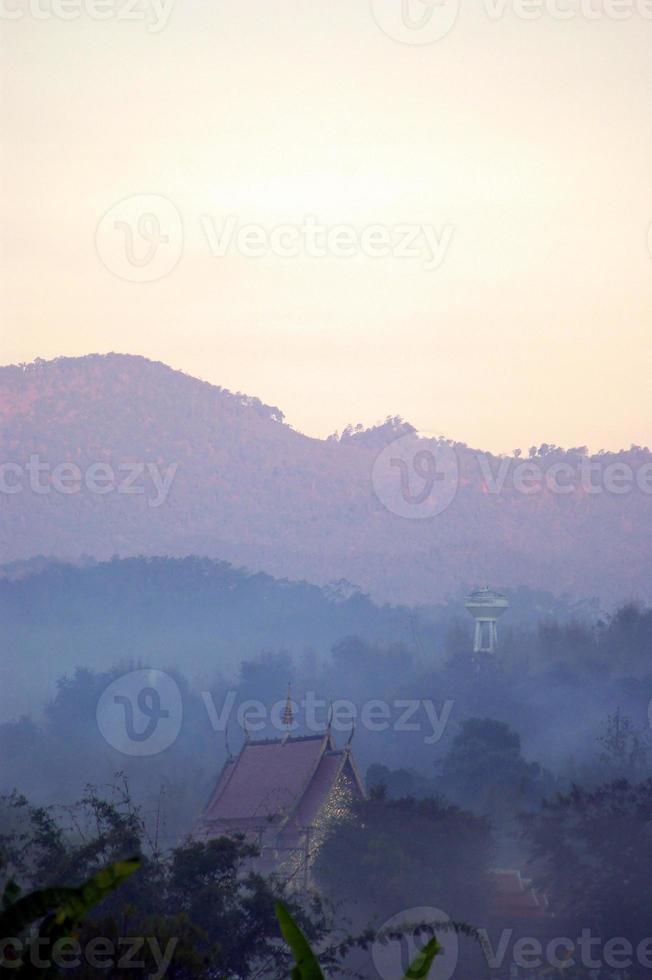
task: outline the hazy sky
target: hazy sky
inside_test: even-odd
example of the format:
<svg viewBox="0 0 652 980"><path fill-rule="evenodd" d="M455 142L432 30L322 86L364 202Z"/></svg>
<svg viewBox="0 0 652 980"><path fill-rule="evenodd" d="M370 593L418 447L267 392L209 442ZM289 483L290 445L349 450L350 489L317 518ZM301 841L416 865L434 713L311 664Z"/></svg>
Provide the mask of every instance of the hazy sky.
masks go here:
<svg viewBox="0 0 652 980"><path fill-rule="evenodd" d="M388 414L401 414L420 429L503 451L541 441L609 448L652 442L652 259L647 246L652 207L652 3L632 0L629 20L618 22L608 12L628 6L586 0L557 0L575 16L562 20L545 7L537 20L522 19L509 1L501 20L491 13L498 0L465 0L447 36L422 44L453 10L450 0L433 12L416 0L401 20L401 0L177 0L170 12L147 6L148 23L129 19L124 0L5 0L0 5L2 182L1 363L112 350L142 354L282 407L291 425L321 437L352 422L374 423ZM265 256L253 257L237 242L237 227L250 224L278 235ZM305 220L324 227L324 256L306 239ZM213 252L229 215L236 230L224 256ZM348 226L341 234L353 256L333 255L333 227ZM408 230L424 255L395 254ZM389 256L372 255L365 234L391 243ZM434 258L425 248L424 225L441 250Z"/></svg>

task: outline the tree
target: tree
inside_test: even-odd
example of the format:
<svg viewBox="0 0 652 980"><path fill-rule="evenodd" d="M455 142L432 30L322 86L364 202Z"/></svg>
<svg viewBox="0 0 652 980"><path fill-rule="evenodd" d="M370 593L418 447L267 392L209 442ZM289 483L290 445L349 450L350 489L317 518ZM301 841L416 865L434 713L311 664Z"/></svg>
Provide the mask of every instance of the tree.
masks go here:
<svg viewBox="0 0 652 980"><path fill-rule="evenodd" d="M597 930L601 936L622 936L635 943L649 934L649 870L652 865L652 779L635 785L621 779L590 791L575 785L570 793L544 802L541 811L521 817L536 877L548 893L552 908L559 919L563 917L575 926Z"/></svg>
<svg viewBox="0 0 652 980"><path fill-rule="evenodd" d="M173 850L168 867L165 903L168 914L183 913L212 943L212 965L230 976L247 977L252 973L252 964L266 964L264 976L282 975L287 962L287 952L277 947L278 927L274 906L285 890L273 879L267 879L247 869L248 863L258 855L258 848L240 836L233 838L221 837L205 842L191 840ZM309 940L316 941L322 939L326 931L326 920L323 904L317 896L313 896L307 912L286 895L284 901L290 904Z"/></svg>
<svg viewBox="0 0 652 980"><path fill-rule="evenodd" d="M274 904L281 900L287 905L310 941L319 943L331 930L325 907L318 897L289 895L282 882L255 874L250 867L259 850L241 837L216 839L205 842L188 840L165 855L159 849L155 827L149 827L140 809L132 804L127 783L119 780L107 800L92 789L73 807L32 807L24 797L16 795L0 800L0 873L19 880L24 890L46 886L76 886L109 863L140 853L140 869L118 890L105 899L85 925L79 938L83 949L100 937L116 949L122 941L144 936L157 941L158 949L171 951L165 975L173 980L210 980L217 976L236 976L241 980L257 976L286 980L292 956L280 943ZM129 976L156 976L152 943L138 949L143 966L129 970ZM123 976L115 961L101 972L109 979ZM84 961L74 975L83 978L97 975Z"/></svg>
<svg viewBox="0 0 652 980"><path fill-rule="evenodd" d="M441 790L458 804L471 807L475 812L488 813L495 819L505 818L535 802L543 795L542 771L538 763L529 763L522 757L520 736L505 723L490 719L471 718L461 723L460 730L453 740L450 750L441 762Z"/></svg>
<svg viewBox="0 0 652 980"><path fill-rule="evenodd" d="M315 874L318 884L333 898L344 896L357 907L357 916L363 923L374 917L380 921L402 909L430 905L442 910L454 920L481 921L490 890L488 870L492 853L492 839L487 821L436 798L389 800L381 790L373 792L370 798L356 804L351 812L337 821L327 836L316 858Z"/></svg>
<svg viewBox="0 0 652 980"><path fill-rule="evenodd" d="M381 764L376 763L369 766L366 776L366 784L369 791L383 789L388 797L395 798L401 798L410 797L421 798L434 795L434 780L429 780L412 769L402 769L392 770Z"/></svg>
<svg viewBox="0 0 652 980"><path fill-rule="evenodd" d="M605 770L604 776L608 778L626 778L634 780L641 777L647 768L649 748L649 740L646 732L636 728L631 720L618 709L614 715L608 717L605 733L598 739L603 749L600 760Z"/></svg>

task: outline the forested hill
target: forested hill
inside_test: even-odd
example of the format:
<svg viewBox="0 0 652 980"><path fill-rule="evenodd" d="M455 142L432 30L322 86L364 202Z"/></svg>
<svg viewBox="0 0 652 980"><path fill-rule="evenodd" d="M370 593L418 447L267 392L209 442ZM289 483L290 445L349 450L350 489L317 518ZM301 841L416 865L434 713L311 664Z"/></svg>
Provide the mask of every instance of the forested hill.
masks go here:
<svg viewBox="0 0 652 980"><path fill-rule="evenodd" d="M468 648L472 625L460 597L440 606L413 608L377 604L345 580L322 589L307 583L278 580L264 573L251 573L222 562L201 558L138 558L97 563L90 560L78 566L41 559L0 567L0 646L5 666L11 665L12 683L0 684L0 719L37 707L53 694L56 679L80 666L102 671L119 663L137 662L145 666L174 667L198 682L211 682L216 676L235 677L243 659L252 659L265 652L287 651L297 659L314 657L317 664L342 640L351 635L384 648L401 644L429 662L439 662L446 653L446 639L453 625L463 633L456 641ZM521 590L510 594L510 610L503 629L549 619L594 618L596 609L574 607L549 595Z"/></svg>
<svg viewBox="0 0 652 980"><path fill-rule="evenodd" d="M529 449L531 459L492 456L446 439L418 438L410 426L393 417L369 430L350 429L328 440L312 439L287 426L279 409L250 396L234 394L141 357L107 354L0 368L0 562L26 560L41 555L77 562L84 554L100 560L141 555L202 555L285 578L322 584L343 579L354 582L378 601L411 604L437 602L467 586L489 583L497 588L525 587L581 597L597 596L611 606L630 598L649 599L652 576L652 454L642 446L588 458L584 448L565 450L549 445ZM580 465L593 465L593 488L577 483ZM539 489L532 490L528 466L539 473ZM403 437L414 441L406 458L401 458ZM550 492L547 480L556 480L560 492ZM451 465L442 473L440 456Z"/></svg>
<svg viewBox="0 0 652 980"><path fill-rule="evenodd" d="M205 559L136 558L75 566L44 561L0 569L0 646L12 668L11 692L6 685L0 707L10 709L17 693L31 690L35 704L53 692L55 679L79 666L101 670L120 662L139 662L145 666L176 667L195 679L211 680L220 674L234 677L242 660L266 652L289 651L296 655L326 655L335 642L351 634L385 645L414 643L414 612L404 607L380 607L345 581L324 589L302 582L279 581L263 573L252 574L224 563ZM434 628L423 616L419 618L419 641L431 649L435 645Z"/></svg>

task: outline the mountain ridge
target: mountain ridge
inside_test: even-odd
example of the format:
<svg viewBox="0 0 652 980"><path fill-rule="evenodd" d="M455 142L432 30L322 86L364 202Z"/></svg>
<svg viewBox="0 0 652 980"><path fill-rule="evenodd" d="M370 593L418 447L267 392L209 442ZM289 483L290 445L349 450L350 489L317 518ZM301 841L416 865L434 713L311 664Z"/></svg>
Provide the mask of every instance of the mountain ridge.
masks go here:
<svg viewBox="0 0 652 980"><path fill-rule="evenodd" d="M322 440L300 433L286 422L282 410L253 396L232 392L142 356L112 353L0 367L0 462L23 471L33 456L49 468L45 493L22 484L20 493L0 493L1 563L26 560L40 554L73 561L86 554L103 561L115 555L204 555L284 578L303 579L321 585L344 578L379 600L413 604L434 602L456 592L462 583L491 583L499 587L525 586L614 601L647 596L652 564L650 497L641 493L592 495L517 492L512 484L494 493L490 485L504 463L512 466L525 461L478 452L459 442L421 438L397 416L369 429L349 426L341 435ZM383 447L403 438L414 439L417 450L455 452L460 484L447 508L421 520L387 506L375 469ZM85 474L94 467L143 467L142 480L174 474L163 503L152 508L156 486L145 492L51 492L51 469L67 465ZM578 465L585 450L544 446L534 460L541 467ZM590 458L641 467L652 459L648 449L636 448Z"/></svg>

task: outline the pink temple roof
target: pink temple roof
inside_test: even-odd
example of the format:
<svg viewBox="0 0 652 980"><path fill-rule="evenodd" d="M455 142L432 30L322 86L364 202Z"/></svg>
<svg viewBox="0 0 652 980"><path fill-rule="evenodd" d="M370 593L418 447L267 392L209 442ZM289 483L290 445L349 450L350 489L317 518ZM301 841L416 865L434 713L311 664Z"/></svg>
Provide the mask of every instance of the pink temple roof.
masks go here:
<svg viewBox="0 0 652 980"><path fill-rule="evenodd" d="M312 823L321 807L326 801L345 763L347 756L344 751L335 751L324 754L310 783L300 802L296 815L297 825L306 826Z"/></svg>
<svg viewBox="0 0 652 980"><path fill-rule="evenodd" d="M320 735L279 740L267 740L246 743L236 759L226 764L203 817L204 821L232 821L262 819L289 813L299 804L324 754L331 749L330 735Z"/></svg>
<svg viewBox="0 0 652 980"><path fill-rule="evenodd" d="M546 918L549 914L547 897L542 893L536 890L529 879L523 878L519 870L495 870L493 874L496 889L492 899L491 909L494 915L503 916L515 916L521 918Z"/></svg>

